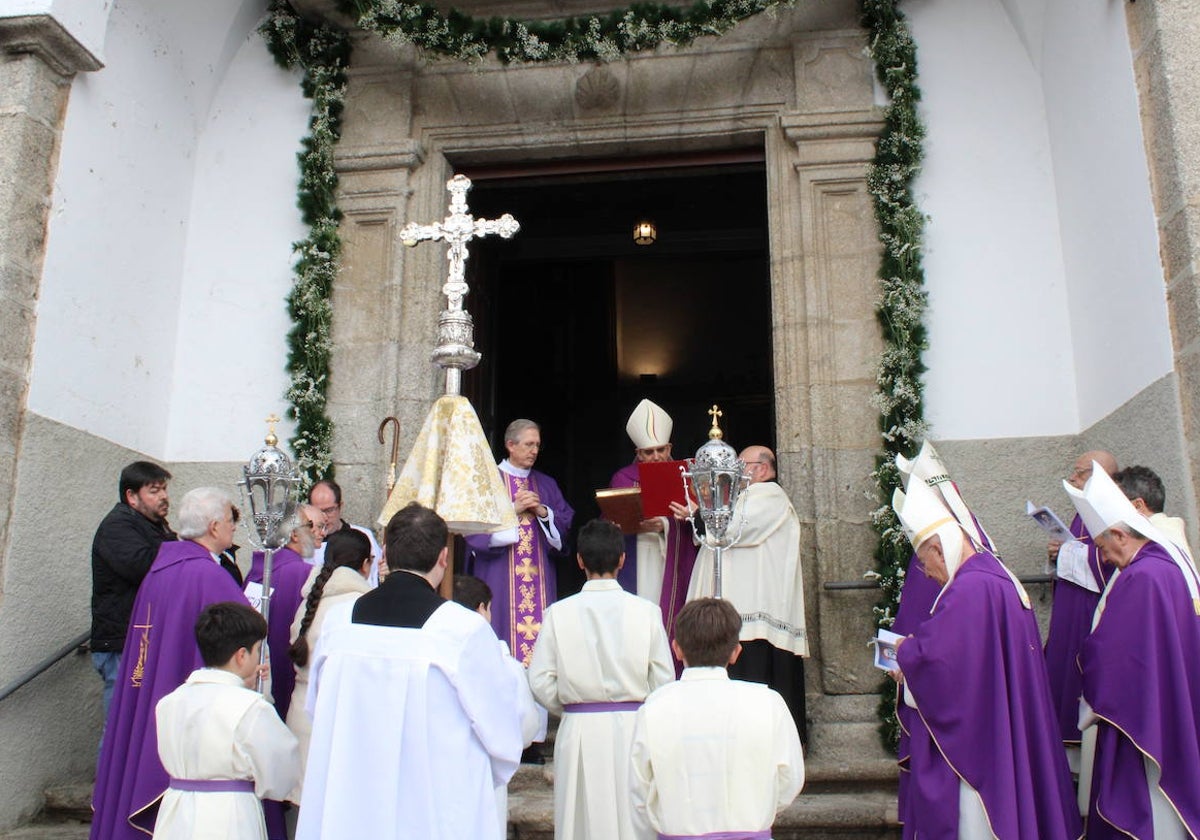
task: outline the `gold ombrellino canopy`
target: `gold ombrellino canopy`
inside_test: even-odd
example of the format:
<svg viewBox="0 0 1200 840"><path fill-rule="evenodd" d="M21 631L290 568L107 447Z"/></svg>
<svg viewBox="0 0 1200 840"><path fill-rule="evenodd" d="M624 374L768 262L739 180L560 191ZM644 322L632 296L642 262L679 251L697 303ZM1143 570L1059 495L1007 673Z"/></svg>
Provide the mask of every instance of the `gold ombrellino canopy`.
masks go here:
<svg viewBox="0 0 1200 840"><path fill-rule="evenodd" d="M378 520L383 527L397 511L413 501L436 511L446 522L452 532L463 534L491 533L517 526L516 515L477 415L467 398L460 395L446 395L437 399L431 408Z"/></svg>

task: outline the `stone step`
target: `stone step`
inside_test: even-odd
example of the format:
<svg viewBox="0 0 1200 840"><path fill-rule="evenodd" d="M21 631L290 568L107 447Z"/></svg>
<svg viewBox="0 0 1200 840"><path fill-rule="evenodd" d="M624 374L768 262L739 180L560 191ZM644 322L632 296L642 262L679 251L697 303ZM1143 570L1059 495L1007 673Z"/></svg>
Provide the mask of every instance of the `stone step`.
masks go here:
<svg viewBox="0 0 1200 840"><path fill-rule="evenodd" d="M0 832L0 840L88 840L90 829L90 822L67 821L63 822L47 822L34 823L6 832Z"/></svg>
<svg viewBox="0 0 1200 840"><path fill-rule="evenodd" d="M48 788L45 793L44 814L49 820L90 822L92 817L91 801L93 785L89 783L75 783Z"/></svg>

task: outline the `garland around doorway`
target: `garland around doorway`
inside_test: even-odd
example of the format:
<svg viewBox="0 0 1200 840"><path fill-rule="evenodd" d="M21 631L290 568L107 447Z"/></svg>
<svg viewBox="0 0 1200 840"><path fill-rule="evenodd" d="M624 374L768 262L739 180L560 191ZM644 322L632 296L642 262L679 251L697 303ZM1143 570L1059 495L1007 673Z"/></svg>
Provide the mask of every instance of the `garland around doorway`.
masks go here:
<svg viewBox="0 0 1200 840"><path fill-rule="evenodd" d="M912 185L921 165L924 130L919 117L915 43L896 0L861 0L861 16L878 80L890 98L868 179L882 246L877 314L884 338L874 403L881 416L882 445L874 474L880 505L872 517L878 537L875 569L866 576L879 582L881 597L874 609L874 624L887 628L894 621L910 547L890 506L891 493L900 483L893 461L897 452L912 456L926 429L923 416L922 355L927 343L923 320L926 304L921 256L924 219L914 200ZM327 413L332 317L331 295L341 251L334 151L339 138L351 44L345 31L303 19L286 0L273 0L260 30L276 63L287 69L301 69L304 95L313 101L308 135L302 141L298 203L310 232L295 245L294 284L287 301L294 326L288 336L289 416L297 422L292 444L298 468L308 483L332 474L332 422ZM502 62L605 61L663 45L684 46L703 36L719 36L749 17L793 5L796 0L701 0L687 7L642 2L607 14L548 21L522 21L504 18L477 19L453 10L443 13L432 5L394 0L336 0L341 11L351 16L359 27L393 41L410 43L433 55L477 63L492 54ZM892 689L881 691L881 731L892 748L898 735Z"/></svg>

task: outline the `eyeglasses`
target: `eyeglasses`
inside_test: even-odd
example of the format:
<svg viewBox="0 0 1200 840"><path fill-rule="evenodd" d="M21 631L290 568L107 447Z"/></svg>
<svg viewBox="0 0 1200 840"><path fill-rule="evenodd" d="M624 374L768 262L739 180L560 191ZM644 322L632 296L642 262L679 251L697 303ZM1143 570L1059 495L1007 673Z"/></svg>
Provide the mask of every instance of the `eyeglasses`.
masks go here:
<svg viewBox="0 0 1200 840"><path fill-rule="evenodd" d="M320 511L327 516L330 516L338 512L340 508L340 503L335 503L334 505L324 508L320 508Z"/></svg>

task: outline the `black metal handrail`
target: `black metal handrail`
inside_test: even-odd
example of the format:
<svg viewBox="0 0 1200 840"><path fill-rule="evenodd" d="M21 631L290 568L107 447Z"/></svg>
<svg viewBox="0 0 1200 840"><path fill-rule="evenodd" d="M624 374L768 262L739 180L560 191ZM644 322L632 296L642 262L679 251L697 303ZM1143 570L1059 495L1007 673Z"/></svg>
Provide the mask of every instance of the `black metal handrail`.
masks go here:
<svg viewBox="0 0 1200 840"><path fill-rule="evenodd" d="M63 646L54 653L16 679L0 691L0 701L2 701L57 663L73 651L80 654L87 652L86 644L90 637L90 632L85 632Z"/></svg>
<svg viewBox="0 0 1200 840"><path fill-rule="evenodd" d="M823 584L823 588L827 591L867 590L879 588L878 580L862 580L860 581L843 581L827 582ZM1054 576L1046 574L1030 575L1018 576L1018 580L1023 584L1047 584L1053 581Z"/></svg>

